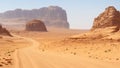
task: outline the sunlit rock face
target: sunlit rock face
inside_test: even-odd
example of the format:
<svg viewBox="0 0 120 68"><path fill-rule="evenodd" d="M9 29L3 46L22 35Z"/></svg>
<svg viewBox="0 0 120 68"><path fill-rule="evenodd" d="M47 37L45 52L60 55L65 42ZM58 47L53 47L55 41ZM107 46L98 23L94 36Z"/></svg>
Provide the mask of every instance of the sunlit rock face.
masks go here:
<svg viewBox="0 0 120 68"><path fill-rule="evenodd" d="M67 20L67 15L65 10L60 7L56 6L48 6L50 7L45 7L38 9L26 10L18 9L10 11L4 12L5 13L0 13L0 17L3 18L12 19L16 18L14 19L18 18L17 19L27 20L28 21L32 19L38 19L44 21L46 26L55 27L63 28L67 28L68 29L69 28L69 24Z"/></svg>
<svg viewBox="0 0 120 68"><path fill-rule="evenodd" d="M43 24L45 23L39 20L32 20L30 21L26 24L26 30L29 31L39 31L46 32L47 30L45 25Z"/></svg>
<svg viewBox="0 0 120 68"><path fill-rule="evenodd" d="M94 23L92 29L93 30L99 28L105 28L106 27L117 26L115 27L120 28L120 12L118 10L117 11L115 7L111 6L109 6L109 7L105 9L105 11L98 16L98 17L94 19Z"/></svg>

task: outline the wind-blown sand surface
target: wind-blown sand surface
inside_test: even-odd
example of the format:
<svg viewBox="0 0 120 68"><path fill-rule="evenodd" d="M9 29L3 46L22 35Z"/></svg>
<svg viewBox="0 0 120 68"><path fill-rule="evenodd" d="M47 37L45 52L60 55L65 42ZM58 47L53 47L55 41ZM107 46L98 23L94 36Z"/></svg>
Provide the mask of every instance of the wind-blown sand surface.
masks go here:
<svg viewBox="0 0 120 68"><path fill-rule="evenodd" d="M26 39L32 42L32 46L20 49L16 51L15 56L17 56L15 63L15 68L113 68L113 66L114 64L116 68L119 66L119 64L110 63L99 61L93 60L86 58L78 56L69 55L56 53L57 52L53 53L55 52L44 52L44 53L39 51L38 47L39 45L39 43L31 39L27 38Z"/></svg>
<svg viewBox="0 0 120 68"><path fill-rule="evenodd" d="M25 47L29 45L29 41L27 41L21 38L15 37L4 36L0 36L0 67L3 68L9 68L14 64L13 55L13 54L15 51L17 49Z"/></svg>
<svg viewBox="0 0 120 68"><path fill-rule="evenodd" d="M90 38L92 34L88 34L90 33L84 30L82 31L76 30L59 30L59 33L58 31L40 32L36 32L18 31L20 32L13 31L12 33L14 34L14 38L11 38L7 37L3 39L9 38L10 41L12 39L16 44L13 48L13 43L11 43L8 49L12 49L9 51L14 51L10 53L11 56L7 58L12 59L12 60L10 64L8 62L8 65L2 64L3 66L0 67L5 68L119 68L120 66L119 47L119 43L118 41L108 40L103 40L99 39L97 40L92 38L92 40L88 38L89 36ZM87 37L87 39L88 40L77 39L81 36L83 38ZM112 39L114 35L113 34L111 35L103 37L105 38L112 37ZM4 54L5 50L7 53L7 49L5 48L4 52L1 52ZM119 35L120 34L116 33L115 36ZM6 57L6 55L5 56L1 56L2 58ZM94 37L96 36L97 38L97 34L95 34ZM6 43L7 46L5 47L8 47L8 43ZM82 35L86 34L85 37ZM5 59L2 60L5 62L7 62L3 60ZM86 32L88 33L83 33ZM80 35L78 35L79 33ZM2 38L1 40L3 40ZM83 34L80 34L81 33ZM4 44L5 46L5 43Z"/></svg>
<svg viewBox="0 0 120 68"><path fill-rule="evenodd" d="M118 45L112 46L111 45L112 43L110 42L113 42L113 44L120 44L116 41L110 41L106 40L102 41L103 40L90 41L89 39L85 41L86 40L82 40L76 39L69 40L70 36L81 33L85 32L87 31L71 31L63 30L59 32L54 31L39 33L41 32L21 32L15 33L21 36L24 36L21 38L23 38L31 43L29 47L22 48L15 51L14 58L15 56L14 68L119 68L120 66L119 56L119 52L115 52L120 50ZM109 45L107 44L110 43ZM104 46L102 45L105 44Z"/></svg>

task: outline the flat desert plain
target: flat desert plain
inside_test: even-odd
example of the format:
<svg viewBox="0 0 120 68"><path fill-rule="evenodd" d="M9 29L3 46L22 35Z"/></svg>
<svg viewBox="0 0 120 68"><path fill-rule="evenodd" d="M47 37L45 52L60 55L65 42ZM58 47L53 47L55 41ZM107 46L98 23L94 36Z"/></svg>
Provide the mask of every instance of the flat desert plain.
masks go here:
<svg viewBox="0 0 120 68"><path fill-rule="evenodd" d="M120 53L119 39L116 40L112 38L117 38L119 37L114 37L119 35L119 33L113 34L107 33L110 31L106 32L103 32L106 34L100 34L96 32L92 32L91 34L88 30L72 30L58 29L56 30L48 30L48 32L41 32L15 31L11 31L14 36L13 38L9 37L6 37L0 38L0 45L2 42L1 48L1 52L2 52L0 56L1 58L0 62L2 68L120 68L120 56L119 51ZM8 59L7 61L5 60ZM102 40L101 38L102 36Z"/></svg>

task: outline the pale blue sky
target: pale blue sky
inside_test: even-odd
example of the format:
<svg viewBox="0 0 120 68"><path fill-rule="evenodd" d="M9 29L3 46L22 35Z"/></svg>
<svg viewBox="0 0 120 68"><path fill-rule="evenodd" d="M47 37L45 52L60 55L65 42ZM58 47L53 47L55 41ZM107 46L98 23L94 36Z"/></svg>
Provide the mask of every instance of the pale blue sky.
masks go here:
<svg viewBox="0 0 120 68"><path fill-rule="evenodd" d="M120 9L120 0L1 0L0 3L0 12L3 12L8 10L12 10L18 8L27 9L31 9L45 7L52 5L59 6L66 10L67 12L68 20L70 24L71 29L72 28L83 29L87 29L91 28L91 27L93 23L93 19L97 16L102 12L103 12L106 7L111 6L115 6L119 11Z"/></svg>

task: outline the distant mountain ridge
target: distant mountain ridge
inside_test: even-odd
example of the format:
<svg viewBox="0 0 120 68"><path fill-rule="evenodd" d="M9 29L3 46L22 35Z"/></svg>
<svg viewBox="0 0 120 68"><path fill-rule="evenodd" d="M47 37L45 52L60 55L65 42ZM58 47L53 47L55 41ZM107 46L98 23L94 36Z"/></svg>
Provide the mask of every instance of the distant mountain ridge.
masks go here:
<svg viewBox="0 0 120 68"><path fill-rule="evenodd" d="M56 6L50 6L48 7L44 7L39 9L25 10L19 9L7 11L3 13L0 13L0 18L7 19L11 19L18 18L16 19L28 20L26 21L33 19L39 19L45 22L45 25L48 26L58 27L65 28L69 28L69 24L67 20L67 15L65 10L60 7Z"/></svg>

